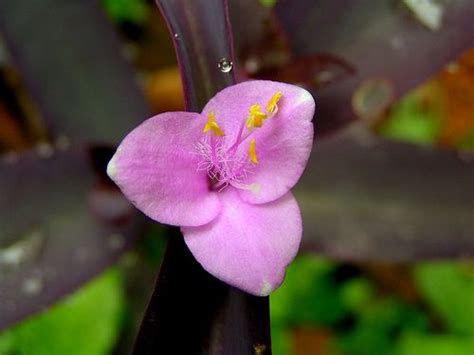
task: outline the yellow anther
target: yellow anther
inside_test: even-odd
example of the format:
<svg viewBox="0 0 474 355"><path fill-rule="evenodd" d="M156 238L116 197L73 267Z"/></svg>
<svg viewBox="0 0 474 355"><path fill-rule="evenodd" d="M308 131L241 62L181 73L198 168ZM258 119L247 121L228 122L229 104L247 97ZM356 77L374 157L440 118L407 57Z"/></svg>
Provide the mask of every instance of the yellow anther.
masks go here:
<svg viewBox="0 0 474 355"><path fill-rule="evenodd" d="M258 159L256 153L256 143L255 139L251 139L250 142L249 151L249 155L250 159L254 164L258 164Z"/></svg>
<svg viewBox="0 0 474 355"><path fill-rule="evenodd" d="M283 94L281 91L278 91L271 97L267 104L267 111L270 113L274 113L278 107L277 105Z"/></svg>
<svg viewBox="0 0 474 355"><path fill-rule="evenodd" d="M249 109L249 115L247 121L247 126L249 129L257 127L258 128L262 127L263 124L263 120L267 118L267 116L261 109L260 105L256 104L253 104Z"/></svg>
<svg viewBox="0 0 474 355"><path fill-rule="evenodd" d="M226 135L224 133L219 126L215 121L215 114L214 112L210 112L208 115L208 120L203 129L203 132L206 133L209 131L213 131L211 132L218 136L222 136Z"/></svg>

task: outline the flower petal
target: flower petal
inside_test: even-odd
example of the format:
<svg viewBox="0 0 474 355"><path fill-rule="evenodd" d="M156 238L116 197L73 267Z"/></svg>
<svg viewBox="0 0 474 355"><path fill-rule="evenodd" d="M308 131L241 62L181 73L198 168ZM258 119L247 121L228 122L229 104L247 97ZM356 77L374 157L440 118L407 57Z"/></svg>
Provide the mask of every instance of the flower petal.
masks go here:
<svg viewBox="0 0 474 355"><path fill-rule="evenodd" d="M145 121L125 137L108 165L107 172L133 204L151 218L162 223L181 226L198 226L210 222L218 213L220 209L220 204L215 192L210 191L207 173L203 171L197 171L198 165L201 158L195 151L194 145L202 136L202 127L206 121L200 114L185 112L171 112L157 115Z"/></svg>
<svg viewBox="0 0 474 355"><path fill-rule="evenodd" d="M218 93L204 108L203 112L205 116L211 111L216 113L216 121L226 134L226 145L231 146L236 139L241 125L249 114L249 108L256 103L264 110L267 106L268 102L278 91L283 94L278 103L278 110L275 116L266 119L261 128L256 128L251 135L239 146L238 153L245 156L249 153L250 140L255 138L255 151L259 163L252 166L245 183L254 187L248 190L241 190L241 196L245 201L253 203L265 203L276 199L282 196L294 186L302 174L311 151L314 131L311 121L314 115L315 103L310 93L302 88L288 84L270 81L248 81L227 88Z"/></svg>
<svg viewBox="0 0 474 355"><path fill-rule="evenodd" d="M300 243L302 232L302 222L298 204L290 191L278 200L265 204L250 204L241 200L236 190L230 188L222 192L220 196L222 205L221 212L217 218L210 223L199 227L181 227L187 245L200 264L210 273L221 280L254 295L266 296L281 284L284 277L286 267L296 255Z"/></svg>

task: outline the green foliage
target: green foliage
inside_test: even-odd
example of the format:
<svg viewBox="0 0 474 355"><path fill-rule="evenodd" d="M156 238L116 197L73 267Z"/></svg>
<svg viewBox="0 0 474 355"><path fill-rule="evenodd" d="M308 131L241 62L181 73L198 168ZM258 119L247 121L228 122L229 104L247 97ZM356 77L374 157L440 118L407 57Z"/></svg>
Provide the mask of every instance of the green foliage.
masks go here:
<svg viewBox="0 0 474 355"><path fill-rule="evenodd" d="M0 355L5 355L14 354L14 338L12 332L8 331L1 334L0 332Z"/></svg>
<svg viewBox="0 0 474 355"><path fill-rule="evenodd" d="M462 334L474 336L474 268L472 265L451 263L447 262L431 262L417 265L414 272L415 277L418 287L423 294L427 302L436 313L442 318L449 330Z"/></svg>
<svg viewBox="0 0 474 355"><path fill-rule="evenodd" d="M124 22L126 21L138 24L143 24L148 19L149 15L149 9L144 0L103 0L103 5L105 9L108 14L114 21L119 22Z"/></svg>
<svg viewBox="0 0 474 355"><path fill-rule="evenodd" d="M374 299L374 295L375 291L372 283L368 280L359 276L358 278L351 279L344 283L341 287L342 300L345 305L347 309L355 313L359 313L363 312L368 303Z"/></svg>
<svg viewBox="0 0 474 355"><path fill-rule="evenodd" d="M394 342L396 339L396 334L402 330L412 329L417 330L423 330L427 328L428 321L424 315L414 308L394 298L381 298L369 303L367 303L357 319L355 327L347 333L342 335L337 343L343 354L358 355L375 355L382 354L387 355L394 354Z"/></svg>
<svg viewBox="0 0 474 355"><path fill-rule="evenodd" d="M391 138L421 144L431 144L435 142L440 132L440 112L436 109L432 107L429 108L422 104L422 98L420 93L416 91L404 97L393 109L388 119L384 122L380 128L380 133L385 136Z"/></svg>
<svg viewBox="0 0 474 355"><path fill-rule="evenodd" d="M409 304L395 297L378 294L373 283L363 276L350 278L341 283L335 282L332 276L339 265L326 259L308 255L298 257L288 269L285 284L271 296L272 328L272 336L275 353L279 355L291 354L291 329L296 326L323 327L332 328L333 342L337 354L352 355L457 355L474 353L474 272L472 264L438 263L423 263L414 267L414 276L421 294L432 309L433 316L442 318L448 329L442 334L433 333L433 327L427 314L416 305ZM348 324L347 319L353 319L353 325L347 328L340 327Z"/></svg>
<svg viewBox="0 0 474 355"><path fill-rule="evenodd" d="M471 355L474 351L474 339L465 338L451 335L439 335L415 333L407 333L402 336L397 348L396 355Z"/></svg>
<svg viewBox="0 0 474 355"><path fill-rule="evenodd" d="M0 355L102 355L109 354L115 343L121 326L124 308L124 298L121 274L115 269L111 269L68 298L44 312L33 317L4 332L0 337Z"/></svg>
<svg viewBox="0 0 474 355"><path fill-rule="evenodd" d="M272 294L271 299L271 307L272 321L279 323L305 325L303 324L318 325L332 325L343 318L346 312L338 287L331 277L330 272L335 269L335 264L325 259L319 258L312 256L300 256L292 263L288 269L285 281L281 288Z"/></svg>
<svg viewBox="0 0 474 355"><path fill-rule="evenodd" d="M286 355L291 353L291 334L284 325L280 324L276 324L272 321L271 331L272 347L272 355Z"/></svg>
<svg viewBox="0 0 474 355"><path fill-rule="evenodd" d="M276 4L277 0L260 0L260 2L263 6L268 7L272 7Z"/></svg>

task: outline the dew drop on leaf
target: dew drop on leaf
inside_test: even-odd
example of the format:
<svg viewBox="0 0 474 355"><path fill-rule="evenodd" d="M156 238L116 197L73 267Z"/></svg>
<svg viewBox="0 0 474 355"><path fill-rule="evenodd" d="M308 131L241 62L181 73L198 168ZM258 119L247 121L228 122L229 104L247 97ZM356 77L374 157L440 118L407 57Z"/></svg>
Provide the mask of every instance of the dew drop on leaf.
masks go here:
<svg viewBox="0 0 474 355"><path fill-rule="evenodd" d="M224 73L228 73L232 70L233 66L233 65L232 61L231 61L226 58L222 58L218 63L218 67L220 71Z"/></svg>
<svg viewBox="0 0 474 355"><path fill-rule="evenodd" d="M26 234L20 239L13 244L0 248L0 267L17 267L36 258L40 253L45 240L44 235L39 229L35 229Z"/></svg>
<svg viewBox="0 0 474 355"><path fill-rule="evenodd" d="M38 276L33 276L25 279L22 283L21 287L23 292L24 292L29 295L37 295L42 292L44 284L42 279Z"/></svg>

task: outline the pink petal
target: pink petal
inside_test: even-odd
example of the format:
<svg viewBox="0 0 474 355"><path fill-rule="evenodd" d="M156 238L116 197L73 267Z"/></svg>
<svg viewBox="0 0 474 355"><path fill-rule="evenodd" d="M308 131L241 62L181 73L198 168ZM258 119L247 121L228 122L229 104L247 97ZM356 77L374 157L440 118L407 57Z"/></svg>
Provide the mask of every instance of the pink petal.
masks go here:
<svg viewBox="0 0 474 355"><path fill-rule="evenodd" d="M271 81L248 81L227 88L218 93L204 108L203 112L204 116L213 110L216 115L216 121L226 133L226 145L230 146L235 140L242 122L248 115L249 107L253 104L260 104L264 111L268 101L276 92L280 91L284 94L278 104L279 109L277 115L264 121L263 127L255 130L251 137L256 140L256 150L259 163L252 167L245 184L253 184L254 188L250 190L241 190L241 196L245 201L253 203L265 203L276 199L282 196L294 186L303 172L311 151L313 139L313 125L311 121L314 115L315 103L310 93L297 86ZM240 145L238 152L242 154L248 154L250 138Z"/></svg>
<svg viewBox="0 0 474 355"><path fill-rule="evenodd" d="M151 218L162 223L183 226L198 226L210 222L218 213L220 209L220 204L216 193L210 191L206 171L196 171L201 157L196 153L194 145L202 136L202 126L206 123L206 118L197 113L179 112L172 112L157 115L147 120L128 134L121 143L109 164L107 170L109 175L121 189L127 198L139 209Z"/></svg>
<svg viewBox="0 0 474 355"><path fill-rule="evenodd" d="M296 255L300 243L302 232L302 224L300 212L296 201L290 191L278 200L265 204L249 204L241 200L236 189L227 189L220 194L222 206L221 212L217 218L210 223L199 227L181 227L187 245L195 257L205 270L221 280L252 294L263 296L267 295L280 285L283 280L286 267Z"/></svg>

